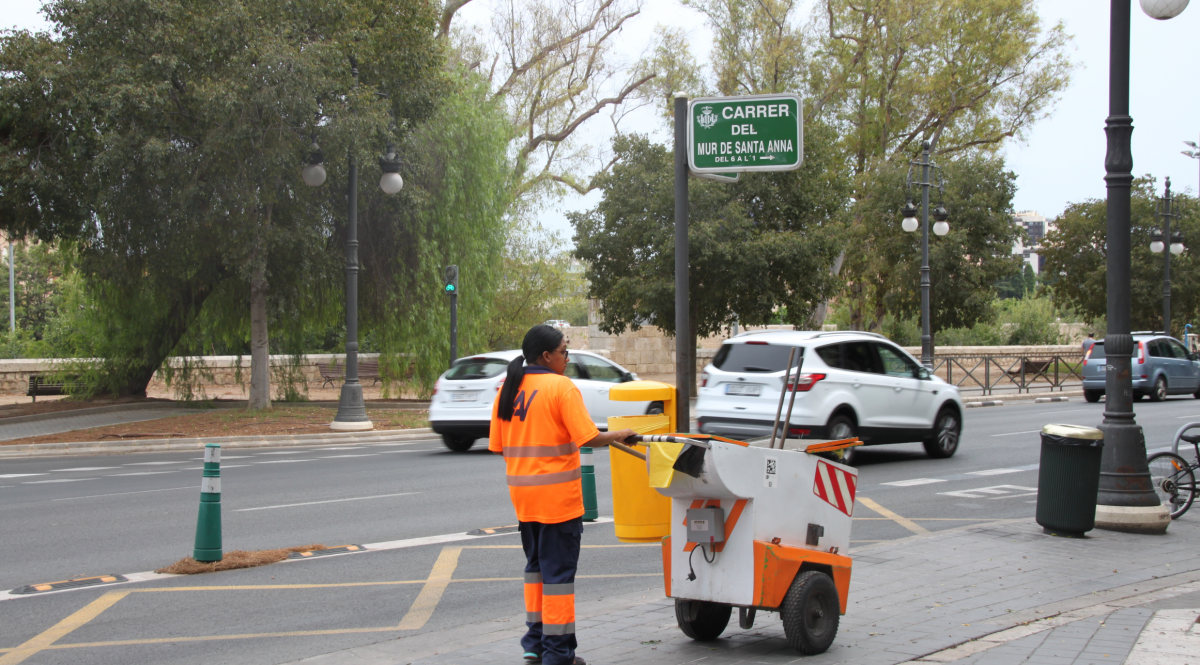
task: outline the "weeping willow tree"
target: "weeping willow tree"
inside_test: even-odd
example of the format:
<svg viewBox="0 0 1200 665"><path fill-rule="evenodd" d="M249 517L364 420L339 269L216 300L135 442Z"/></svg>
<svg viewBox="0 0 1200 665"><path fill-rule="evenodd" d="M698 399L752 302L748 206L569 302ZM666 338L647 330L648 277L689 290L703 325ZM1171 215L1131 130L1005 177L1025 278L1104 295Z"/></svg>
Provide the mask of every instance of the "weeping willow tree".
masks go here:
<svg viewBox="0 0 1200 665"><path fill-rule="evenodd" d="M216 346L253 353L256 379L265 368L266 350L302 353L306 336L343 320L342 248L346 223L347 163L352 156L362 167L360 195L366 323L375 326L396 378L409 372L400 359L415 358L416 376L427 384L446 357L435 350L439 335L436 279L444 262L463 265L465 283L478 285L478 298L463 297L465 349L479 336L473 322L484 317L507 201L505 144L496 138L505 122L469 77L445 68L445 43L436 39L438 4L432 0L391 3L380 0L241 0L215 5L189 0L56 0L45 7L55 33L11 32L0 39L0 227L12 235L73 242L86 286L86 325L98 363L79 366L95 392L140 395L169 356L201 353ZM400 197L386 198L371 184L375 158L392 142L401 148L408 187ZM323 187L306 188L299 177L313 139L321 143L329 176Z"/></svg>

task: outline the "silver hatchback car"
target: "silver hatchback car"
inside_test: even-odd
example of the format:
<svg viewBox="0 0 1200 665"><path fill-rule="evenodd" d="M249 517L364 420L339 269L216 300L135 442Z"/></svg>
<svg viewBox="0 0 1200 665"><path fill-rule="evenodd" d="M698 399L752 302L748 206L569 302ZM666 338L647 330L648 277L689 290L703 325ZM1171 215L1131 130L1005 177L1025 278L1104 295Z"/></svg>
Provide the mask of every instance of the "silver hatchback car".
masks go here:
<svg viewBox="0 0 1200 665"><path fill-rule="evenodd" d="M1200 399L1200 355L1188 352L1184 345L1175 338L1159 333L1140 332L1133 333L1134 347L1132 361L1134 398L1139 399L1146 395L1153 401L1162 401L1171 394L1185 394ZM1105 393L1107 364L1104 341L1097 341L1086 354L1083 366L1083 388L1086 402L1098 402Z"/></svg>

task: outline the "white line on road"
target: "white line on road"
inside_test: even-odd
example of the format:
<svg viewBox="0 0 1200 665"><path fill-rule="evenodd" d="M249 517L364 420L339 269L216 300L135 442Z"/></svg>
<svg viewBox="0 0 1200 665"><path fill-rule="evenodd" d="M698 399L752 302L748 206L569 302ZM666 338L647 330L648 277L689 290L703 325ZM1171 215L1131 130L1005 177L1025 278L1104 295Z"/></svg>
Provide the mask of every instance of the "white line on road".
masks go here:
<svg viewBox="0 0 1200 665"><path fill-rule="evenodd" d="M183 461L160 461L150 462L134 463L123 465L124 466L154 465L169 465L174 464L189 463L185 460Z"/></svg>
<svg viewBox="0 0 1200 665"><path fill-rule="evenodd" d="M1054 411L1042 412L1038 412L1038 415L1044 415L1064 413L1079 412L1091 412L1093 409L1080 408L1075 409L1059 410Z"/></svg>
<svg viewBox="0 0 1200 665"><path fill-rule="evenodd" d="M899 487L906 487L922 485L943 482L947 482L943 479L923 478L917 478L919 479L914 479L881 483L881 485L885 485Z"/></svg>
<svg viewBox="0 0 1200 665"><path fill-rule="evenodd" d="M1022 471L1021 469L1007 468L999 468L1001 469L980 470L982 471L965 472L969 475L985 476L1000 475L1012 473L1017 473Z"/></svg>
<svg viewBox="0 0 1200 665"><path fill-rule="evenodd" d="M48 475L44 473L34 473L32 474L0 474L0 478L11 479L11 478L30 477L35 476Z"/></svg>
<svg viewBox="0 0 1200 665"><path fill-rule="evenodd" d="M108 494L94 495L75 497L69 497L54 499L51 501L57 501L74 500L105 497L121 495L145 493L151 492L172 491L191 489L195 490L199 486L193 485L185 487L170 488L138 491L114 493Z"/></svg>
<svg viewBox="0 0 1200 665"><path fill-rule="evenodd" d="M301 453L306 452L312 452L310 451L302 451L290 450L288 451L283 451L269 452L257 453L254 455L285 455Z"/></svg>
<svg viewBox="0 0 1200 665"><path fill-rule="evenodd" d="M353 458L373 456L377 455L379 453L374 453L370 454L350 454L330 456L325 456L319 459L330 459L349 458Z"/></svg>
<svg viewBox="0 0 1200 665"><path fill-rule="evenodd" d="M315 461L315 459L290 459L286 460L275 460L263 461L256 463L259 464L286 463L304 462L311 461Z"/></svg>
<svg viewBox="0 0 1200 665"><path fill-rule="evenodd" d="M117 474L112 474L106 477L136 476L142 476L175 473L181 470L172 470L168 471L154 471L140 472Z"/></svg>
<svg viewBox="0 0 1200 665"><path fill-rule="evenodd" d="M352 501L402 496L416 494L420 492L407 492L401 493L348 498L288 504L251 508L235 510L234 512L243 512L292 507Z"/></svg>
<svg viewBox="0 0 1200 665"><path fill-rule="evenodd" d="M1175 418L1179 419L1200 418L1200 415L1189 415L1185 416L1179 416Z"/></svg>
<svg viewBox="0 0 1200 665"><path fill-rule="evenodd" d="M108 470L115 469L121 467L81 467L79 468L57 469L52 471L59 472L81 472L103 470Z"/></svg>
<svg viewBox="0 0 1200 665"><path fill-rule="evenodd" d="M21 484L36 484L59 483L74 482L92 480L96 478L77 478L73 479L57 479L38 481L28 481Z"/></svg>
<svg viewBox="0 0 1200 665"><path fill-rule="evenodd" d="M352 447L337 447L317 448L313 450L328 451L351 450L357 450L364 449L364 446L356 446Z"/></svg>
<svg viewBox="0 0 1200 665"><path fill-rule="evenodd" d="M1035 433L1039 433L1043 430L1033 430L1016 432L997 434L990 435L993 437L998 437L1018 435L1025 434Z"/></svg>

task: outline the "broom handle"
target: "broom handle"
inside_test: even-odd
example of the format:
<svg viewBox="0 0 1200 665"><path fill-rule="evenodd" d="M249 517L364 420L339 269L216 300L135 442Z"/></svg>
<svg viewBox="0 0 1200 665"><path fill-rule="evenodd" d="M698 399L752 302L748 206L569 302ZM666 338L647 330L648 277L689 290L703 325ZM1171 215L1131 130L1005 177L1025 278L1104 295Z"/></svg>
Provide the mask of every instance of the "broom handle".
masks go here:
<svg viewBox="0 0 1200 665"><path fill-rule="evenodd" d="M609 444L610 446L644 461L646 460L646 456L642 453L632 448L618 442L614 441Z"/></svg>

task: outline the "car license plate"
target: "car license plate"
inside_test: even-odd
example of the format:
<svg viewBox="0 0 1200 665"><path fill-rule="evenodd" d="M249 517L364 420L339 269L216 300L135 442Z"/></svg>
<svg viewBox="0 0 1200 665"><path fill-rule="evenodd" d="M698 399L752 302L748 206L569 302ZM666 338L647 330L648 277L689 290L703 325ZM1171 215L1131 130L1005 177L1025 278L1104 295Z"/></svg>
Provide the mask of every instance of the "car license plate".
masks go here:
<svg viewBox="0 0 1200 665"><path fill-rule="evenodd" d="M470 392L456 392L452 393L452 402L470 402L477 401L479 395L478 391L472 391Z"/></svg>
<svg viewBox="0 0 1200 665"><path fill-rule="evenodd" d="M758 384L727 384L726 389L726 395L759 396L762 392L762 386Z"/></svg>

